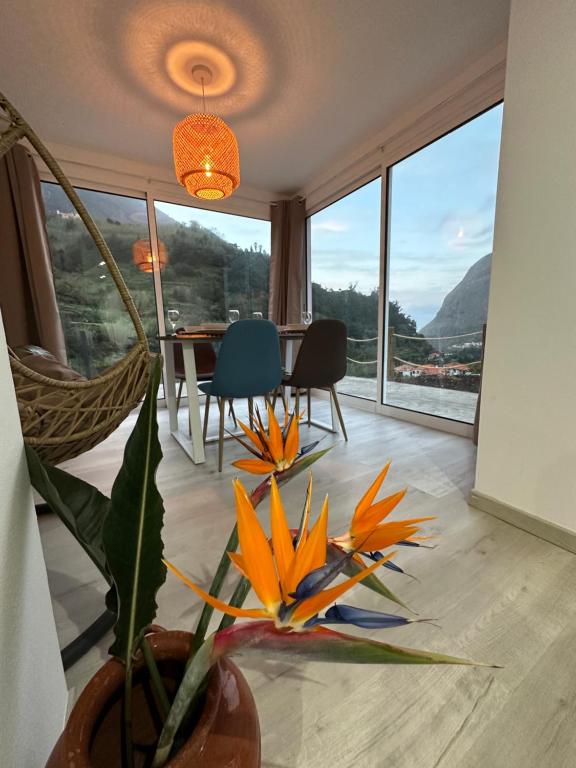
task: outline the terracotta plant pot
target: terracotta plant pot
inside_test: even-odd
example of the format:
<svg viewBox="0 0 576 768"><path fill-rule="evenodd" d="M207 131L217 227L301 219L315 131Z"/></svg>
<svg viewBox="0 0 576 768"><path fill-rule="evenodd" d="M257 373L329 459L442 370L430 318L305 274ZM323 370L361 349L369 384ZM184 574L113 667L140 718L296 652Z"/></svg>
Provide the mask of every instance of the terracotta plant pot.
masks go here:
<svg viewBox="0 0 576 768"><path fill-rule="evenodd" d="M260 732L257 712L251 692L239 669L228 660L222 660L212 671L196 723L190 735L174 757L166 764L166 768L260 768ZM66 726L47 763L47 768L121 768L121 727L124 666L116 660L109 660L87 684L72 711ZM151 763L161 724L144 663L140 659L135 666L133 698L133 733L135 768L147 768ZM192 637L188 632L164 631L147 636L168 691L174 691L182 675Z"/></svg>

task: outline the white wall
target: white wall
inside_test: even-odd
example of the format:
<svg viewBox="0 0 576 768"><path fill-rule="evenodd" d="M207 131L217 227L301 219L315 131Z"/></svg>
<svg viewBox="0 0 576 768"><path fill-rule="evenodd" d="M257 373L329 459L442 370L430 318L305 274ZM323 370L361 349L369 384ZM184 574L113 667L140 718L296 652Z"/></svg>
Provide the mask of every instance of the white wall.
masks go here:
<svg viewBox="0 0 576 768"><path fill-rule="evenodd" d="M572 0L513 0L507 61L503 133L482 406L476 485L477 492L576 532L576 68L576 2Z"/></svg>
<svg viewBox="0 0 576 768"><path fill-rule="evenodd" d="M0 496L0 764L6 768L39 768L44 765L64 723L67 701L67 691L61 662L47 581L47 577L23 448L23 443L7 353L3 326L0 318Z"/></svg>

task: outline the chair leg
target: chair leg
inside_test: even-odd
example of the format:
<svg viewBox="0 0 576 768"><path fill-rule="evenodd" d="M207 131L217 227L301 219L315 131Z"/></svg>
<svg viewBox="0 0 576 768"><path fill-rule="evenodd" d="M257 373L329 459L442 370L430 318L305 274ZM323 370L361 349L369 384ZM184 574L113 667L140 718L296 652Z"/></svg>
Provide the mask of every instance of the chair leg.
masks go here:
<svg viewBox="0 0 576 768"><path fill-rule="evenodd" d="M337 395L335 386L331 384L330 388L330 392L333 399L337 414L340 425L342 430L345 441L348 441L347 433L341 411L340 406Z"/></svg>
<svg viewBox="0 0 576 768"><path fill-rule="evenodd" d="M204 415L203 438L204 445L206 444L208 425L209 412L210 402L211 397L208 393L206 396L205 411Z"/></svg>
<svg viewBox="0 0 576 768"><path fill-rule="evenodd" d="M233 421L235 428L237 428L237 421L233 404L233 400L232 397L229 401L229 417L231 417Z"/></svg>
<svg viewBox="0 0 576 768"><path fill-rule="evenodd" d="M226 401L224 397L220 397L218 402L219 404L220 417L219 424L218 458L218 471L222 473L223 460L224 438L224 432L225 410Z"/></svg>
<svg viewBox="0 0 576 768"><path fill-rule="evenodd" d="M249 396L248 401L248 405L249 423L250 429L254 429L253 410L253 398Z"/></svg>
<svg viewBox="0 0 576 768"><path fill-rule="evenodd" d="M311 427L311 391L309 387L307 390L307 425Z"/></svg>
<svg viewBox="0 0 576 768"><path fill-rule="evenodd" d="M180 379L176 402L176 408L177 412L179 410L182 392L184 381L183 379Z"/></svg>

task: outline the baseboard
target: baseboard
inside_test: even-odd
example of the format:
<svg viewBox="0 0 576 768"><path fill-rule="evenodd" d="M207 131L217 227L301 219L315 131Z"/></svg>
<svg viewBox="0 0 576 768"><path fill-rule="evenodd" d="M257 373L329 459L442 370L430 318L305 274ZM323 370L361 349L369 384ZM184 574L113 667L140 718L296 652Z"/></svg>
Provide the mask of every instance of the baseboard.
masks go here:
<svg viewBox="0 0 576 768"><path fill-rule="evenodd" d="M474 508L494 516L514 526L551 543L561 548L576 554L576 532L570 530L549 521L544 520L529 513L514 507L476 490L472 489L469 499L469 504Z"/></svg>

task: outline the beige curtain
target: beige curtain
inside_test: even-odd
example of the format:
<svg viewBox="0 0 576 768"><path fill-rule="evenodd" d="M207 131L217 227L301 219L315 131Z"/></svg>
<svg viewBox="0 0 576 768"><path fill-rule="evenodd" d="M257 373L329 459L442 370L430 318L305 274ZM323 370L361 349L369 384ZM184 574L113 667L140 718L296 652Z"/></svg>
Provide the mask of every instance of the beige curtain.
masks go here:
<svg viewBox="0 0 576 768"><path fill-rule="evenodd" d="M305 201L300 198L292 200L283 200L271 205L271 250L269 318L278 324L297 323L301 321L302 302L305 283L305 244L306 240Z"/></svg>
<svg viewBox="0 0 576 768"><path fill-rule="evenodd" d="M0 159L0 262L2 270L0 282L0 305L9 346L14 347L30 344L41 346L56 356L61 362L66 363L65 342L54 287L39 176L34 161L23 146L16 145Z"/></svg>

